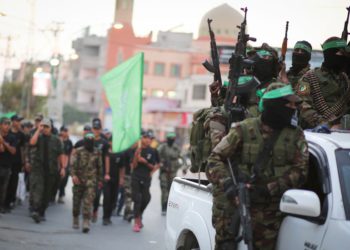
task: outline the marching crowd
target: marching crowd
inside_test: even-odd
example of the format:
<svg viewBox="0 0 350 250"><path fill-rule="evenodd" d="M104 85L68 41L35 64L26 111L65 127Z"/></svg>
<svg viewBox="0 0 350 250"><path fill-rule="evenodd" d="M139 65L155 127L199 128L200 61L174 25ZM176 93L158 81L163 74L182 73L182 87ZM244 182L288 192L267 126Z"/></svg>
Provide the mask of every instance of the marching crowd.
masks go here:
<svg viewBox="0 0 350 250"><path fill-rule="evenodd" d="M152 130L141 130L141 139L125 152L112 153L112 133L106 129L102 129L102 124L100 118L94 118L91 125L85 125L83 129L83 138L73 144L69 136L68 128L64 126L57 130L51 119L45 118L41 113L36 115L33 123L16 114L10 118L2 117L0 121L0 213L10 213L22 201L16 196L21 185L25 185L29 195L28 201L30 215L36 224L46 220L46 211L50 204L59 203L64 203L68 178L72 178L73 206L72 210L73 220L73 228L77 229L81 228L86 234L90 228L90 223L97 223L101 197L103 194L102 224L106 226L112 224L111 215L122 216L128 222L134 221L133 226L133 232L139 232L143 226L142 219L143 213L151 199L150 190L151 181L153 173L160 168L160 184L162 192L161 203L163 216L166 212L166 202L172 179L180 166L178 162L180 155L179 147L175 144L176 134L172 132L167 134L167 141L159 145ZM24 184L18 181L20 175L25 175ZM82 213L82 223L78 220Z"/></svg>

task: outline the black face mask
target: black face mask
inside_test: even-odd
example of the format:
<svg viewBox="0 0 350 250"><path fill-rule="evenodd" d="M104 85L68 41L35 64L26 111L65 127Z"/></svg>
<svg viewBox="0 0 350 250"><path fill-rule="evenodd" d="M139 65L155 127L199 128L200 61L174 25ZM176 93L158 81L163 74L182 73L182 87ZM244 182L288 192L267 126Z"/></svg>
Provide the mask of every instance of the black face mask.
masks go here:
<svg viewBox="0 0 350 250"><path fill-rule="evenodd" d="M262 113L262 120L265 124L274 129L282 129L291 125L293 114L294 116L296 110L285 106L288 102L288 100L281 98L276 99L266 100L264 102L264 110Z"/></svg>
<svg viewBox="0 0 350 250"><path fill-rule="evenodd" d="M346 62L345 71L349 78L350 76L350 56L346 57Z"/></svg>
<svg viewBox="0 0 350 250"><path fill-rule="evenodd" d="M85 137L84 142L84 148L90 152L92 152L94 148L94 140L92 139L86 139Z"/></svg>
<svg viewBox="0 0 350 250"><path fill-rule="evenodd" d="M346 56L344 55L339 55L335 54L340 50L338 49L329 49L325 51L324 52L324 59L323 66L327 68L336 72L339 72L345 68L346 62Z"/></svg>
<svg viewBox="0 0 350 250"><path fill-rule="evenodd" d="M293 53L292 56L292 66L294 70L299 71L307 66L309 62L310 58L310 54L306 53Z"/></svg>
<svg viewBox="0 0 350 250"><path fill-rule="evenodd" d="M268 60L260 58L257 54L252 60L255 62L254 65L253 75L258 78L258 79L260 82L264 82L268 81L272 79L274 75L274 63L272 60Z"/></svg>
<svg viewBox="0 0 350 250"><path fill-rule="evenodd" d="M173 138L167 138L167 145L171 147L173 145L175 141L175 139Z"/></svg>

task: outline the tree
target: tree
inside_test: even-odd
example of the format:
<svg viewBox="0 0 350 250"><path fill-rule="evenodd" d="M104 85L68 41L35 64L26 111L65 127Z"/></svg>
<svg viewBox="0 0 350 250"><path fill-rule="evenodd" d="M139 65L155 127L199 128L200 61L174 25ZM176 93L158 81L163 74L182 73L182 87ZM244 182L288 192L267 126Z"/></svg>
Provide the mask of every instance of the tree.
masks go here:
<svg viewBox="0 0 350 250"><path fill-rule="evenodd" d="M21 108L22 91L23 85L19 83L5 82L2 86L1 90L1 94L0 98L2 106L3 112L9 112L13 111L19 113Z"/></svg>
<svg viewBox="0 0 350 250"><path fill-rule="evenodd" d="M24 70L24 77L23 81L19 82L7 82L3 83L1 90L0 102L2 105L2 112L8 112L13 111L25 115L28 119L39 112L44 113L45 106L47 103L47 97L37 96L32 96L32 90L33 74L36 68L36 64L26 63Z"/></svg>

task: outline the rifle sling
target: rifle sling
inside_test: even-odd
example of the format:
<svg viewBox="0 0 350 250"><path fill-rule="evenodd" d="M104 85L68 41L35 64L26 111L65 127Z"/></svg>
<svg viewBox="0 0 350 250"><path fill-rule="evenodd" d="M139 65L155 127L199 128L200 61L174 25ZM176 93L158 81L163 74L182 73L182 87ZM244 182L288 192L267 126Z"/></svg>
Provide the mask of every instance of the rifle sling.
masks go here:
<svg viewBox="0 0 350 250"><path fill-rule="evenodd" d="M253 171L253 176L252 181L255 181L253 180L260 177L261 171L267 163L272 152L274 146L282 130L274 130L272 135L266 140L264 141L263 148L259 153L257 157L256 161L252 169Z"/></svg>

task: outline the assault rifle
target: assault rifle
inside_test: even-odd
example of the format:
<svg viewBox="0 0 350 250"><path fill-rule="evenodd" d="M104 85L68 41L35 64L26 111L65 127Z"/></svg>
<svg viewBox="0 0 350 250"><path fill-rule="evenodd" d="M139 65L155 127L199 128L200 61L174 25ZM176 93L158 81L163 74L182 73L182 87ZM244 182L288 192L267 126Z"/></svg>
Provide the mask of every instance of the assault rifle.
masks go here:
<svg viewBox="0 0 350 250"><path fill-rule="evenodd" d="M285 60L286 52L287 52L288 36L287 38L288 30L289 22L287 21L286 23L285 34L282 45L281 50L281 54L279 60L279 62L284 62Z"/></svg>
<svg viewBox="0 0 350 250"><path fill-rule="evenodd" d="M238 80L243 70L244 59L246 58L246 47L248 41L256 41L256 39L246 34L246 27L247 23L246 19L247 13L247 8L241 8L244 13L244 19L240 26L237 26L240 30L236 44L235 51L232 55L229 61L230 65L229 76L229 85L226 93L224 107L229 114L228 125L228 130L231 126L232 122L243 120L245 115L245 108L239 104L237 93ZM248 191L245 183L241 180L237 181L230 160L227 158L228 165L234 185L238 191L240 222L242 230L242 235L236 238L237 243L243 239L249 250L253 250L253 234L250 213L250 206L249 191Z"/></svg>
<svg viewBox="0 0 350 250"><path fill-rule="evenodd" d="M228 163L230 171L234 186L235 186L238 194L238 201L239 199L238 207L239 211L240 223L242 230L242 232L240 236L236 237L235 241L239 243L242 239L246 245L248 250L253 250L253 232L251 219L250 212L250 200L249 191L246 185L246 183L242 182L237 182L230 160L228 160Z"/></svg>
<svg viewBox="0 0 350 250"><path fill-rule="evenodd" d="M214 73L214 81L218 81L221 88L222 84L221 74L220 70L219 61L218 51L215 38L215 35L211 28L211 25L212 19L207 18L209 19L207 20L208 24L209 32L210 36L210 40L211 54L212 64L210 64L207 60L203 63L202 64L209 72Z"/></svg>
<svg viewBox="0 0 350 250"><path fill-rule="evenodd" d="M250 37L246 32L246 27L247 23L246 19L247 13L247 8L241 8L242 11L244 11L244 19L240 26L237 26L240 30L235 48L235 52L232 55L229 61L230 65L229 74L228 76L229 80L229 85L226 93L224 105L225 110L230 114L228 121L228 128L230 128L232 123L236 121L241 121L244 117L244 108L239 104L239 100L237 100L236 90L238 85L239 78L242 73L243 69L244 59L246 56L246 47L248 41L256 41L256 38Z"/></svg>
<svg viewBox="0 0 350 250"><path fill-rule="evenodd" d="M349 34L348 29L349 16L350 12L350 6L346 8L347 12L348 12L347 14L347 18L344 24L344 26L341 37L343 39L346 41L347 41L347 38Z"/></svg>

